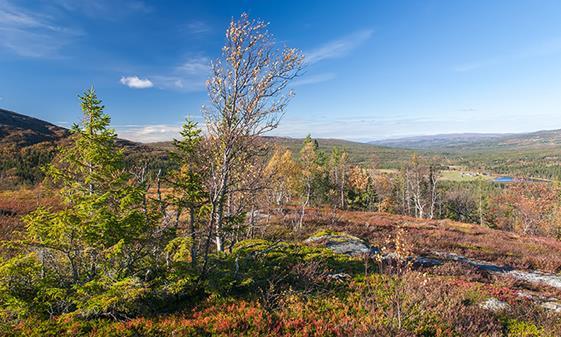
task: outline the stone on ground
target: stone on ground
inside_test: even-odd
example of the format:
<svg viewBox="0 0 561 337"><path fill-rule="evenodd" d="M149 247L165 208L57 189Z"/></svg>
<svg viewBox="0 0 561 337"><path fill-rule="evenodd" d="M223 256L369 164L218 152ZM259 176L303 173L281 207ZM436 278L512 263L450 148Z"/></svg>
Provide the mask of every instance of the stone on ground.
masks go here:
<svg viewBox="0 0 561 337"><path fill-rule="evenodd" d="M480 305L481 308L495 312L505 310L509 308L511 306L507 303L499 300L495 298L491 297L482 303Z"/></svg>
<svg viewBox="0 0 561 337"><path fill-rule="evenodd" d="M338 254L345 254L351 256L369 255L378 253L380 250L370 245L365 241L356 237L345 233L331 232L326 232L317 233L304 241L304 243L323 246Z"/></svg>

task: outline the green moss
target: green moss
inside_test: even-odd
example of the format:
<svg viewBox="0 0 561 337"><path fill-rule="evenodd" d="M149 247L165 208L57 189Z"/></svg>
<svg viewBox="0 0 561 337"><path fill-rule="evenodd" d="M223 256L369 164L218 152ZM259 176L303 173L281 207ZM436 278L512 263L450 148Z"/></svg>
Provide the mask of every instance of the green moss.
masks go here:
<svg viewBox="0 0 561 337"><path fill-rule="evenodd" d="M329 235L340 235L344 233L337 232L330 230L322 230L318 231L309 237L312 238L316 238Z"/></svg>
<svg viewBox="0 0 561 337"><path fill-rule="evenodd" d="M475 284L470 287L466 289L463 295L465 304L472 304L481 303L489 298L489 296L487 292L478 284Z"/></svg>
<svg viewBox="0 0 561 337"><path fill-rule="evenodd" d="M271 243L269 241L262 239L249 239L236 243L233 249L233 253L236 254L241 254L250 252L261 251L265 249L270 246Z"/></svg>
<svg viewBox="0 0 561 337"><path fill-rule="evenodd" d="M362 239L343 232L339 232L328 230L322 230L313 234L309 239L320 239L323 237L329 237L329 241L333 242L337 242L356 241L366 242L366 241Z"/></svg>
<svg viewBox="0 0 561 337"><path fill-rule="evenodd" d="M224 295L234 294L241 295L248 295L255 294L257 289L263 289L270 285L271 280L282 279L281 286L293 287L298 277L293 274L294 266L315 262L330 273L347 273L351 275L362 272L363 268L362 262L344 255L337 254L326 248L298 243L284 242L273 242L265 240L245 240L235 245L231 254L220 256L213 256L212 266L216 266L209 276L209 285L212 292ZM326 284L326 288L331 287Z"/></svg>
<svg viewBox="0 0 561 337"><path fill-rule="evenodd" d="M514 319L509 319L506 323L507 332L507 336L512 337L532 337L545 336L542 328L538 327L534 324L529 322L522 321Z"/></svg>
<svg viewBox="0 0 561 337"><path fill-rule="evenodd" d="M468 243L458 243L457 242L456 247L472 251L476 251L488 254L492 254L497 252L496 251L489 247L483 247L481 246Z"/></svg>

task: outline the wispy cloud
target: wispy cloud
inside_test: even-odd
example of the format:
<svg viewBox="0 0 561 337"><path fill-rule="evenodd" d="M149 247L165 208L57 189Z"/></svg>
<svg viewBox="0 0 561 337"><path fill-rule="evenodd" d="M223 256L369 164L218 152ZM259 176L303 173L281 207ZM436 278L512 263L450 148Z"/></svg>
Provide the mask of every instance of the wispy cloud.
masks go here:
<svg viewBox="0 0 561 337"><path fill-rule="evenodd" d="M151 142L168 141L178 137L181 129L181 124L155 124L153 125L140 125L116 126L115 128L120 138L138 142L142 142L146 143Z"/></svg>
<svg viewBox="0 0 561 337"><path fill-rule="evenodd" d="M210 60L206 57L197 57L186 60L184 63L177 67L177 71L183 73L187 75L192 76L203 74L208 74L210 67Z"/></svg>
<svg viewBox="0 0 561 337"><path fill-rule="evenodd" d="M151 76L156 87L163 89L168 89L184 91L199 91L204 90L206 81L210 72L210 61L207 57L199 56L188 59L165 74Z"/></svg>
<svg viewBox="0 0 561 337"><path fill-rule="evenodd" d="M212 30L210 25L207 23L203 21L193 21L179 26L179 30L183 32L185 32L191 35L203 35L210 32Z"/></svg>
<svg viewBox="0 0 561 337"><path fill-rule="evenodd" d="M150 13L153 9L143 1L135 0L126 0L117 2L113 0L98 0L94 1L90 0L49 0L54 4L62 8L67 11L73 12L77 12L83 15L100 19L109 20L114 20L124 16L136 13Z"/></svg>
<svg viewBox="0 0 561 337"><path fill-rule="evenodd" d="M561 53L561 38L555 38L537 43L525 48L509 53L486 58L480 60L463 63L453 67L453 70L460 73L473 71L510 62L513 62L538 57L546 56Z"/></svg>
<svg viewBox="0 0 561 337"><path fill-rule="evenodd" d="M0 45L3 49L8 50L18 55L26 57L57 57L60 49L82 34L80 30L63 26L59 24L57 18L51 16L43 13L34 12L19 6L17 6L6 0L0 0Z"/></svg>
<svg viewBox="0 0 561 337"><path fill-rule="evenodd" d="M306 63L311 64L324 60L342 57L351 52L351 51L365 42L373 35L373 30L368 29L358 31L339 39L327 43L317 48L304 53L305 57Z"/></svg>
<svg viewBox="0 0 561 337"><path fill-rule="evenodd" d="M337 118L313 117L302 117L297 114L288 114L280 124L279 128L273 131L272 135L291 137L303 137L312 132L312 137L323 138L334 138L358 141L366 141L424 135L430 135L452 133L503 133L526 132L544 129L553 129L552 125L561 125L561 117L554 111L537 115L533 114L508 114L509 123L505 123L505 115L492 113L486 110L468 108L469 112L444 114L439 116L429 115L421 115L409 116L404 114L398 115L377 116L361 115L349 115Z"/></svg>
<svg viewBox="0 0 561 337"><path fill-rule="evenodd" d="M479 113L471 112L462 115L452 114L440 116L420 115L416 116L400 115L380 116L358 115L350 115L338 118L302 117L295 115L288 115L282 121L279 128L274 130L270 135L290 137L304 137L311 132L313 137L320 138L333 138L357 141L367 141L423 135L430 135L450 133L501 133L524 132L543 129L552 129L551 125L561 125L558 114L552 113L533 115L520 114L510 115L511 123L505 127L504 116L494 115L484 112ZM135 141L146 142L168 141L178 137L181 129L181 123L171 124L127 125L115 126L119 137ZM200 115L196 120L203 121Z"/></svg>
<svg viewBox="0 0 561 337"><path fill-rule="evenodd" d="M501 62L505 60L501 58L489 58L489 59L477 61L475 62L470 62L458 65L454 67L454 71L459 72L468 72L476 70L482 68L490 66L501 63Z"/></svg>
<svg viewBox="0 0 561 337"><path fill-rule="evenodd" d="M120 82L122 84L135 89L143 89L150 88L154 86L152 82L148 79L142 79L137 76L129 76L125 77L121 77Z"/></svg>
<svg viewBox="0 0 561 337"><path fill-rule="evenodd" d="M132 11L148 13L151 13L153 10L153 8L142 1L129 1L127 5L128 5L128 8Z"/></svg>
<svg viewBox="0 0 561 337"><path fill-rule="evenodd" d="M357 141L368 141L376 139L380 139L398 135L396 132L413 132L422 128L439 122L427 117L400 117L398 116L389 118L365 116L354 116L350 115L343 118L304 118L288 116L282 121L278 129L274 130L271 134L279 136L296 137L303 137L312 131L312 137L323 138L333 138Z"/></svg>
<svg viewBox="0 0 561 337"><path fill-rule="evenodd" d="M332 80L336 78L336 75L333 73L321 73L319 74L309 75L305 74L300 78L296 79L292 84L294 86L300 86L320 83Z"/></svg>
<svg viewBox="0 0 561 337"><path fill-rule="evenodd" d="M401 116L376 118L368 116L348 116L342 119L284 118L279 128L273 131L270 135L293 137L303 137L311 131L314 137L323 138L334 138L361 141L366 141L397 136L417 135L420 125L427 126L450 124L448 120L440 120L428 117L409 117ZM150 142L169 141L178 137L181 129L181 123L169 124L119 125L114 126L120 138L146 143ZM202 120L201 116L195 120ZM429 133L432 129L427 128Z"/></svg>

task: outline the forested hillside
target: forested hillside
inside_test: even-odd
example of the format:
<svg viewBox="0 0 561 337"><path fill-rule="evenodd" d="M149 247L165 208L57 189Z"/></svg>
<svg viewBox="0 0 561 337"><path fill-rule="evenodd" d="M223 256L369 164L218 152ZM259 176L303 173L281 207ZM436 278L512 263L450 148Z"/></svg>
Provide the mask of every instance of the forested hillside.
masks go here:
<svg viewBox="0 0 561 337"><path fill-rule="evenodd" d="M37 184L42 178L40 167L50 162L54 156L57 145L69 134L67 130L44 121L9 111L0 109L0 188L6 188L24 184L31 185Z"/></svg>
<svg viewBox="0 0 561 337"><path fill-rule="evenodd" d="M371 143L398 149L412 149L430 156L436 156L450 165L461 165L480 172L490 172L502 175L511 175L523 178L538 178L554 180L561 180L561 130L545 130L530 133L510 134L458 134L427 136L414 137L373 142Z"/></svg>
<svg viewBox="0 0 561 337"><path fill-rule="evenodd" d="M370 142L376 144L397 148L406 148L429 151L486 151L509 150L515 150L544 149L561 146L561 130L543 130L529 133L505 134L488 134L482 133L452 134L432 135L390 139Z"/></svg>
<svg viewBox="0 0 561 337"><path fill-rule="evenodd" d="M31 187L40 183L44 177L43 167L50 163L58 152L59 147L69 143L71 135L70 130L32 117L9 111L0 109L0 189L13 189L24 186ZM117 138L116 143L124 148L128 165L144 163L148 168L153 169L167 168L167 154L161 149Z"/></svg>

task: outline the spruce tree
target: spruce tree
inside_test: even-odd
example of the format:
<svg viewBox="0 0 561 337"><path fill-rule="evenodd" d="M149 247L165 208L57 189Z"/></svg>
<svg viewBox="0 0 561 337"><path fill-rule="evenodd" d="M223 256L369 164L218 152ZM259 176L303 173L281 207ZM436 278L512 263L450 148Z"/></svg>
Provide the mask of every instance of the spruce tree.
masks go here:
<svg viewBox="0 0 561 337"><path fill-rule="evenodd" d="M197 216L208 202L208 196L204 188L203 179L205 170L203 162L204 158L202 146L204 139L196 122L187 118L180 132L180 139L174 139L174 150L171 154L178 168L170 173L170 177L168 181L173 187L173 191L171 199L176 208L178 221L183 210L188 210L189 214L189 231L188 235L192 265L197 266L197 245L197 232L200 221ZM184 235L180 238L186 238Z"/></svg>
<svg viewBox="0 0 561 337"><path fill-rule="evenodd" d="M46 176L54 183L49 186L60 191L63 203L60 210L40 208L23 218L27 230L21 243L26 249L19 255L0 266L0 295L6 303L17 303L20 309L55 314L77 310L84 316L125 313L136 307L131 304L146 292L146 283L161 265L165 241L162 235L163 230L156 230L158 214L145 207L146 187L125 170L123 150L117 147L115 131L109 128L110 120L94 90L90 89L80 96L83 118L81 123L73 126L70 144L62 149L53 163L46 168ZM17 274L18 282L12 281Z"/></svg>

